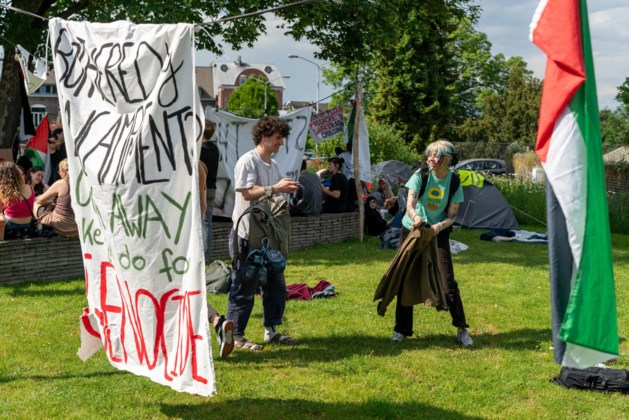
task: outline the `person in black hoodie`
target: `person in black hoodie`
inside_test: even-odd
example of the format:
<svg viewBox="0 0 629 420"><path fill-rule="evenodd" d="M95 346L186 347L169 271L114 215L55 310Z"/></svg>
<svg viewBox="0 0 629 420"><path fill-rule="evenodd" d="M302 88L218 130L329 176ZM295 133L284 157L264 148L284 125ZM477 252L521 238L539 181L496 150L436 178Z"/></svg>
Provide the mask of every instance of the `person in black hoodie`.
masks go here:
<svg viewBox="0 0 629 420"><path fill-rule="evenodd" d="M369 235L375 236L379 235L388 229L388 225L381 215L377 207L376 198L372 196L369 196L366 203L365 210L365 225L367 229Z"/></svg>

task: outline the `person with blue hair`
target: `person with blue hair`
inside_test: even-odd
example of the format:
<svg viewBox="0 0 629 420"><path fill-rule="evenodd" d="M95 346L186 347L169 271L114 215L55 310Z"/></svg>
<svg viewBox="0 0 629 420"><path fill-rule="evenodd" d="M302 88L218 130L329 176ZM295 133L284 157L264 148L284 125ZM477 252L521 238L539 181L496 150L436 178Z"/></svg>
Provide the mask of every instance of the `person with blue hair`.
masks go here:
<svg viewBox="0 0 629 420"><path fill-rule="evenodd" d="M427 225L433 230L437 238L437 250L439 271L447 286L446 300L452 319L453 326L457 327L457 341L464 347L473 345L473 341L466 329L470 327L467 323L460 292L454 274L449 242L449 236L460 205L464 201L462 188L457 176L448 168L458 161L453 144L446 140L439 140L428 145L426 149L426 161L429 171L423 174L421 169L416 171L407 182L408 194L406 213L402 221L401 242L402 244L412 229ZM398 292L396 310L396 322L392 341L399 342L413 334L413 306L403 306L401 297ZM405 278L418 280L421 273L415 273ZM423 181L427 184L422 188Z"/></svg>

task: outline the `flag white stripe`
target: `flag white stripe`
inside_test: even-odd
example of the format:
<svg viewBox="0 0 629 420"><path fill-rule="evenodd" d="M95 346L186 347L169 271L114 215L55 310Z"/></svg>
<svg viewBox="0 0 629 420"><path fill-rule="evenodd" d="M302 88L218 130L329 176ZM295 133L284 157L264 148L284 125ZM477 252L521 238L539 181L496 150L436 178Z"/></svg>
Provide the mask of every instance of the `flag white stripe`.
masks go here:
<svg viewBox="0 0 629 420"><path fill-rule="evenodd" d="M556 122L551 139L546 161L543 165L547 178L550 183L565 216L569 239L569 243L576 266L580 266L584 238L586 214L587 192L587 159L585 143L574 115L567 106Z"/></svg>

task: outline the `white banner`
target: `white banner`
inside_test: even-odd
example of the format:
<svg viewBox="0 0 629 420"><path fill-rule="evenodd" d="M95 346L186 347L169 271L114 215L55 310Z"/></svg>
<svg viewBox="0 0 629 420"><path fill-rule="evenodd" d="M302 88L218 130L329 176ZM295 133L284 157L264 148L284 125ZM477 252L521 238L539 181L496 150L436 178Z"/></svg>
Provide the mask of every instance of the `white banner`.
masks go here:
<svg viewBox="0 0 629 420"><path fill-rule="evenodd" d="M327 111L312 116L309 126L309 130L314 141L316 143L326 140L336 135L344 133L345 124L344 121L343 107L341 105Z"/></svg>
<svg viewBox="0 0 629 420"><path fill-rule="evenodd" d="M223 111L217 111L209 106L206 110L206 117L217 124L215 137L220 154L219 167L217 175L216 192L213 214L217 216L221 216L230 218L234 207L234 168L239 158L254 147L252 136L252 128L258 120L242 117ZM306 142L310 117L310 108L301 108L291 113L280 117L288 122L291 128L289 137L284 140L284 146L272 157L277 163L282 176L296 180L299 175Z"/></svg>
<svg viewBox="0 0 629 420"><path fill-rule="evenodd" d="M371 173L370 152L368 128L361 107L361 113L359 123L359 175L361 180L365 182L371 183ZM350 117L345 134L345 143L353 142L354 119Z"/></svg>
<svg viewBox="0 0 629 420"><path fill-rule="evenodd" d="M48 23L69 164L72 203L80 233L86 276L86 291L88 303L81 325L83 340L79 355L85 359L94 353L98 337L112 365L181 391L207 396L215 393L214 371L210 348L205 289L198 182L197 144L204 125L202 111L195 84L193 26L188 24L166 25L136 25L126 22L105 24L65 21L55 18Z"/></svg>

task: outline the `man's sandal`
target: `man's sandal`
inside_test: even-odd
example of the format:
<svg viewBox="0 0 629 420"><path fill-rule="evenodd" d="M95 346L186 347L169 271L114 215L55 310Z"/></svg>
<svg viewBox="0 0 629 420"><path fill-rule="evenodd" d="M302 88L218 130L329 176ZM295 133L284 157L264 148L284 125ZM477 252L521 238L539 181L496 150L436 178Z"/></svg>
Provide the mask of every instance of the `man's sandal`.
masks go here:
<svg viewBox="0 0 629 420"><path fill-rule="evenodd" d="M258 352L262 350L263 348L261 345L257 344L245 339L244 339L240 341L234 341L234 346L237 348L254 352Z"/></svg>
<svg viewBox="0 0 629 420"><path fill-rule="evenodd" d="M289 336L283 335L279 333L277 333L272 336L265 338L265 343L278 343L288 345L292 345L297 343L297 341Z"/></svg>

